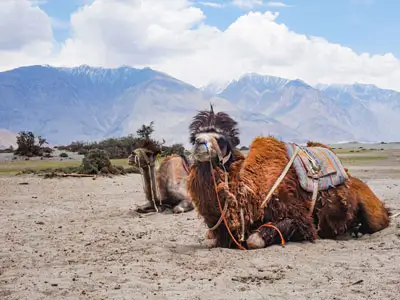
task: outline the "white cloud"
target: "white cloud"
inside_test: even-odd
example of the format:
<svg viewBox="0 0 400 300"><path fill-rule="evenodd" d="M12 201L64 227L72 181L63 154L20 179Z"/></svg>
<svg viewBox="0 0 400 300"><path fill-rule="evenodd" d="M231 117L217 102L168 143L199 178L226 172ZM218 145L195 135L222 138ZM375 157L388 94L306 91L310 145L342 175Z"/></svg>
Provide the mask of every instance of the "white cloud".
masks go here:
<svg viewBox="0 0 400 300"><path fill-rule="evenodd" d="M199 2L198 4L205 6L216 8L220 8L224 7L224 5L219 3L211 2Z"/></svg>
<svg viewBox="0 0 400 300"><path fill-rule="evenodd" d="M34 3L27 0L1 0L0 5L0 69L5 69L19 65L42 63L48 59L53 47L53 38L51 26L51 19Z"/></svg>
<svg viewBox="0 0 400 300"><path fill-rule="evenodd" d="M264 5L263 1L261 0L233 0L232 3L240 8L245 10L249 10L255 8L255 7Z"/></svg>
<svg viewBox="0 0 400 300"><path fill-rule="evenodd" d="M266 5L270 7L291 7L291 5L286 4L282 2L277 2L269 1L271 2L267 2Z"/></svg>
<svg viewBox="0 0 400 300"><path fill-rule="evenodd" d="M251 10L255 8L263 6L280 8L287 7L292 7L292 5L289 5L282 2L278 2L274 1L265 2L262 0L232 0L232 4L244 10Z"/></svg>
<svg viewBox="0 0 400 300"><path fill-rule="evenodd" d="M137 67L149 66L196 85L200 86L212 81L224 81L239 77L248 71L291 78L299 78L309 83L348 83L357 82L372 83L382 87L400 89L400 61L390 53L381 55L358 54L351 49L328 41L322 38L305 36L292 31L283 24L279 23L279 14L268 12L252 12L245 14L232 23L225 31L203 24L206 20L202 10L186 0L122 0L116 1L96 0L75 12L71 17L71 25L72 34L62 46L60 52L54 59L51 55L52 45L51 20L37 7L33 7L27 0L0 2L0 32L6 35L0 35L0 67L13 67L30 63L45 63L70 66L82 64L110 67L129 65ZM9 17L4 11L13 12ZM5 8L4 3L8 3L9 7Z"/></svg>
<svg viewBox="0 0 400 300"><path fill-rule="evenodd" d="M136 65L147 65L178 58L206 47L208 41L213 37L216 29L203 25L204 14L199 8L192 6L185 0L171 0L167 1L153 0L142 1L138 0L109 1L97 0L81 9L72 15L71 20L72 37L66 41L60 55L60 63L71 64L105 64L114 66L128 63Z"/></svg>

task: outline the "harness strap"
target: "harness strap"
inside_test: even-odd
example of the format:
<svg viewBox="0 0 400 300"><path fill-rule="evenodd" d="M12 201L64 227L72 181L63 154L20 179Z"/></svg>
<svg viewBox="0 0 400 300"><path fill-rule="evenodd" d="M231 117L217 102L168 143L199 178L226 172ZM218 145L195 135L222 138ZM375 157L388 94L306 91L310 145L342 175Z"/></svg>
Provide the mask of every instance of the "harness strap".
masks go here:
<svg viewBox="0 0 400 300"><path fill-rule="evenodd" d="M285 167L281 174L276 181L273 186L270 190L265 199L262 203L261 206L261 208L265 207L265 206L270 200L270 198L277 188L284 178L288 172L294 161L296 157L300 151L300 149L296 144L296 149L293 154L287 165Z"/></svg>
<svg viewBox="0 0 400 300"><path fill-rule="evenodd" d="M312 201L310 209L310 214L312 214L314 209L315 204L317 199L319 184L319 182L318 178L314 178L313 183L313 188Z"/></svg>

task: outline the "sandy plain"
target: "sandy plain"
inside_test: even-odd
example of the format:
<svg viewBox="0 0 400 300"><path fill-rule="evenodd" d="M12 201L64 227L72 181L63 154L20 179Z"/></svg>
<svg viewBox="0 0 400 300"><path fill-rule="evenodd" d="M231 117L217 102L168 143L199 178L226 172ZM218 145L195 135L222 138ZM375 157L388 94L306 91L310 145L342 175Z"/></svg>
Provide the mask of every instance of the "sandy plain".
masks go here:
<svg viewBox="0 0 400 300"><path fill-rule="evenodd" d="M400 217L393 218L390 227L372 235L365 235L358 239L319 240L314 243L289 243L283 248L278 245L266 249L247 251L213 248L207 248L204 240L206 227L194 211L179 215L164 213L140 216L133 209L144 201L141 179L138 174L109 178L81 178L43 179L36 176L0 176L0 299L216 299L399 299L400 287ZM392 209L393 214L400 213L400 151L384 150L389 155L385 160L349 161L346 165L352 173L368 183L376 194Z"/></svg>

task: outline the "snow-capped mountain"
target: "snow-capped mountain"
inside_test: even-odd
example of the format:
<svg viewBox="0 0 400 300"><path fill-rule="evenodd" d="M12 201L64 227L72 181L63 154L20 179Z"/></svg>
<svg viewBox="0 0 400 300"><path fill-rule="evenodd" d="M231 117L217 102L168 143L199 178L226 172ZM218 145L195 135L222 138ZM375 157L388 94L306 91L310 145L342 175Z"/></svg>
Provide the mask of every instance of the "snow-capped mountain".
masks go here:
<svg viewBox="0 0 400 300"><path fill-rule="evenodd" d="M242 131L242 140L244 144L250 143L253 131L265 134L275 133L283 138L297 138L295 132L277 121L262 115L241 110L227 100L206 94L193 86L162 73L148 68L140 69L125 67L114 69L93 68L88 66L82 66L74 68L56 68L48 66L31 66L0 73L0 127L17 132L23 130L30 130L45 137L51 142L57 144L65 144L75 140L89 141L135 133L142 124L155 121L155 137L165 138L168 143L181 142L188 144L188 126L191 119L199 110L208 108L212 102L217 110L229 111L240 122Z"/></svg>
<svg viewBox="0 0 400 300"><path fill-rule="evenodd" d="M365 139L372 136L374 140L396 141L400 140L400 133L398 129L400 124L400 93L392 90L380 89L374 85L366 84L355 84L351 85L331 85L329 86L323 85L318 86L325 96L333 100L336 105L345 109L351 117L351 123L353 126L353 132L359 136L364 135Z"/></svg>
<svg viewBox="0 0 400 300"><path fill-rule="evenodd" d="M334 142L342 140L400 140L400 136L395 130L399 123L394 113L400 110L400 93L379 89L373 86L322 86L314 88L300 80L290 80L277 77L247 74L236 80L223 83L215 83L211 86L200 89L160 72L148 68L140 69L125 67L110 69L82 66L74 68L58 68L47 66L29 66L0 73L0 127L14 132L29 130L46 137L51 143L65 144L75 140L93 140L135 133L142 123L155 122L155 136L165 138L168 143L181 142L188 144L188 124L199 109L207 109L210 103L214 103L216 111L224 111L230 114L238 121L241 132L242 145L248 145L256 135L274 135L282 139L300 142L310 139L326 142Z"/></svg>
<svg viewBox="0 0 400 300"><path fill-rule="evenodd" d="M227 86L218 96L225 98L236 104L242 109L261 113L297 130L300 136L325 141L353 140L366 141L392 141L400 139L400 134L396 131L400 124L399 116L400 108L400 92L380 89L373 85L356 84L352 85L320 85L313 87L300 80L288 80L277 77L252 74L247 74Z"/></svg>

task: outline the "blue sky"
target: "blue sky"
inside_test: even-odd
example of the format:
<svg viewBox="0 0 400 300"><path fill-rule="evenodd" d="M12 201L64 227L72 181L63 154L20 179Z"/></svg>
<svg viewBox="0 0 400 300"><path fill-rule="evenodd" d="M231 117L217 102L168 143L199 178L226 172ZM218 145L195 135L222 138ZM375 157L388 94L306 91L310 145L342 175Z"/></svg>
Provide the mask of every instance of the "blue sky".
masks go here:
<svg viewBox="0 0 400 300"><path fill-rule="evenodd" d="M150 67L197 86L202 86L211 82L219 85L250 72L293 79L301 79L310 84L325 83L370 83L386 88L400 89L400 44L397 34L400 23L397 14L400 10L400 0L285 0L279 1L255 0L33 0L0 0L0 71L24 65L47 64L58 66L77 66L83 64L106 67L115 67L126 65L139 68Z"/></svg>
<svg viewBox="0 0 400 300"><path fill-rule="evenodd" d="M268 6L268 1L264 1L265 5L252 8L253 11L279 11L278 23L283 23L296 33L322 37L333 43L338 43L351 48L358 53L367 52L373 54L393 53L396 57L400 59L400 41L398 37L398 28L400 28L400 19L397 15L400 11L400 1L396 0L288 0L283 2L287 7ZM233 1L211 0L195 0L196 5L201 8L206 16L206 23L224 30L240 16L250 11L231 4ZM39 6L50 16L55 20L53 26L54 36L61 43L70 33L68 26L70 15L82 5L92 2L92 0L48 0ZM213 7L200 4L205 2L219 4L224 7Z"/></svg>

